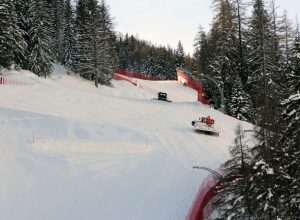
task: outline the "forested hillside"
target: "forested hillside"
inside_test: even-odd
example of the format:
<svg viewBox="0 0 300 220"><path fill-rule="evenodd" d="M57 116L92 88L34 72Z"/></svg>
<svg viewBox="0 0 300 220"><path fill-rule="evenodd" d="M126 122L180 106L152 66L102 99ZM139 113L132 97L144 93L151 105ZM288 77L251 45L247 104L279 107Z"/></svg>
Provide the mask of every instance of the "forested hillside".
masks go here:
<svg viewBox="0 0 300 220"><path fill-rule="evenodd" d="M72 71L87 79L95 81L95 85L102 84L109 85L117 65L116 43L116 39L112 21L108 7L104 1L100 2L93 0L88 1L84 0L79 0L75 8L71 5L71 0L21 0L15 1L5 0L0 2L0 21L1 25L0 56L0 66L7 68L27 69L33 72L39 76L48 77L52 72L52 62L63 64Z"/></svg>
<svg viewBox="0 0 300 220"><path fill-rule="evenodd" d="M237 127L235 143L231 148L231 159L224 166L226 173L222 186L217 193L219 199L215 202L216 208L220 210L220 219L297 219L300 215L300 171L299 166L300 144L300 96L299 92L300 74L300 36L298 22L291 22L286 14L279 14L277 1L253 0L249 6L248 1L234 0L215 0L213 4L214 17L210 31L206 32L200 27L196 40L196 50L194 55L196 60L198 73L204 73L215 79L224 92L226 113L237 118L250 121L256 125L255 135L258 142L257 146L251 149L243 142L244 132L242 128ZM212 90L208 86L204 84L208 92Z"/></svg>
<svg viewBox="0 0 300 220"><path fill-rule="evenodd" d="M195 39L195 53L191 56L185 54L184 47L179 40L177 49L163 46L158 46L124 33L119 36L114 29L114 23L107 4L104 0L78 0L76 5L72 5L70 0L0 0L0 75L3 69L29 70L41 77L48 77L52 73L53 63L61 64L68 68L69 73L77 74L85 79L94 81L96 88L98 84L110 86L115 70L122 69L168 80L176 79L176 67L186 68L190 70L194 78L201 79L206 94L215 108L219 108L221 96L217 88L224 92L225 113L235 118L250 122L256 126L255 137L257 144L254 148L249 148L244 142L244 130L240 127L236 127L236 138L231 150L231 158L223 165L226 172L220 189L216 192L218 196L214 206L220 211L220 219L297 219L300 215L300 62L300 31L298 21L292 22L286 13L280 14L275 0L213 0L214 17L209 31L200 28ZM214 80L216 86L207 80L207 76Z"/></svg>
<svg viewBox="0 0 300 220"><path fill-rule="evenodd" d="M162 79L176 79L176 65L182 65L183 63L180 59L185 57L182 46L182 54L177 53L171 48L159 47L155 47L151 42L147 42L143 40L138 39L134 36L130 36L129 37L127 33L123 38L121 35L118 41L119 69L126 70L133 72L140 73L145 75L154 77L158 77Z"/></svg>
<svg viewBox="0 0 300 220"><path fill-rule="evenodd" d="M27 0L13 1L5 0L0 2L1 12L1 36L0 67L9 68L13 66L18 69L23 69L30 70L39 76L48 77L52 71L52 63L57 63L65 65L70 70L86 79L94 80L97 87L98 83L109 86L115 70L119 69L123 69L151 76L159 77L162 79L176 79L176 67L184 66L185 60L184 50L180 41L178 44L178 49L174 50L163 46L155 46L150 42L143 41L127 34L124 37L118 36L114 29L114 25L109 11L109 7L105 1L89 0L79 0L76 5L73 5L71 0Z"/></svg>

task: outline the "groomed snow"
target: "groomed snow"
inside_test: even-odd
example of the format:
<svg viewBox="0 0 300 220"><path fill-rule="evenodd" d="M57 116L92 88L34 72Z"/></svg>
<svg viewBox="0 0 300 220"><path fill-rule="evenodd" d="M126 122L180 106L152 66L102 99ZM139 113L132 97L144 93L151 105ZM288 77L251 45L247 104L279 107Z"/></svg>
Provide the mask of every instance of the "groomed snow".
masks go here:
<svg viewBox="0 0 300 220"><path fill-rule="evenodd" d="M175 81L154 82L138 80L140 87L135 87L125 81L113 81L113 88L101 86L98 90L92 83L74 76L67 75L62 67L56 66L54 75L49 79L39 78L27 71L5 73L5 77L26 83L26 85L0 85L0 219L11 220L113 220L117 219L130 220L153 220L184 219L192 205L201 182L208 175L207 171L192 169L194 165L217 169L228 157L228 146L232 145L237 120L196 102L197 95L195 91L181 85ZM219 137L211 136L195 133L190 122L199 117L208 115L212 116L221 132ZM167 92L171 103L152 100L155 91ZM251 124L243 123L245 129L252 129Z"/></svg>

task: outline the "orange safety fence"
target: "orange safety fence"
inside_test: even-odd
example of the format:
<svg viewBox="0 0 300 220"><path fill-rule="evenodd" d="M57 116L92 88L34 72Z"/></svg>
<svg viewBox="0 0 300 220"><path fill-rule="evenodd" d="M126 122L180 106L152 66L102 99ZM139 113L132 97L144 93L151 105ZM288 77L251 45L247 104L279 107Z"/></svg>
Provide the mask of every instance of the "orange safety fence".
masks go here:
<svg viewBox="0 0 300 220"><path fill-rule="evenodd" d="M33 85L30 83L28 83L17 80L9 79L4 77L0 77L0 85Z"/></svg>

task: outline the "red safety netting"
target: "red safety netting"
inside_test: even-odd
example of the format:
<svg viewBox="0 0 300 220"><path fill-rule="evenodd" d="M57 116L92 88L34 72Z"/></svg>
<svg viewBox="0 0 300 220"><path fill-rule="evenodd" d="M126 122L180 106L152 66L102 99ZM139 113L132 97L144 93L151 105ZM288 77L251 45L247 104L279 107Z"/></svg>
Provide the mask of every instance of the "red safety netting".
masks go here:
<svg viewBox="0 0 300 220"><path fill-rule="evenodd" d="M154 77L146 76L141 74L128 72L127 70L119 70L115 72L114 80L125 80L138 87L154 94L155 93L159 92L151 88L144 86L143 87L140 83L138 84L136 79L149 80L153 81L157 81L161 80L161 79ZM198 93L198 101L204 104L210 105L209 101L207 99L204 91L199 80L195 80L189 77L185 74L183 70L179 70L177 71L178 81L187 86L191 88L196 90Z"/></svg>
<svg viewBox="0 0 300 220"><path fill-rule="evenodd" d="M201 85L201 81L199 80L192 79L191 77L187 76L188 75L184 73L184 70L177 70L177 75L179 83L180 82L184 85L189 87L197 91L198 93L198 101L204 104L210 105L208 104L210 104L206 97L205 93L202 86Z"/></svg>
<svg viewBox="0 0 300 220"><path fill-rule="evenodd" d="M135 86L137 86L137 81L133 79L126 76L124 76L120 74L115 74L114 77L115 80L124 80L129 82Z"/></svg>
<svg viewBox="0 0 300 220"><path fill-rule="evenodd" d="M9 79L4 77L0 77L0 85L33 85L30 83L28 83L17 80Z"/></svg>
<svg viewBox="0 0 300 220"><path fill-rule="evenodd" d="M216 185L217 187L220 183L220 179L219 179L210 173L205 179L199 188L198 194L197 195L193 203L193 205L188 214L186 217L186 220L203 220L208 219L211 214L212 214L213 210L212 206L210 204L215 195L214 190L215 192Z"/></svg>
<svg viewBox="0 0 300 220"><path fill-rule="evenodd" d="M147 76L137 73L133 73L129 72L126 70L119 70L114 73L125 76L132 78L140 79L145 80L157 81L161 80L160 78L156 77Z"/></svg>
<svg viewBox="0 0 300 220"><path fill-rule="evenodd" d="M133 85L138 87L139 88L144 90L154 95L155 95L159 92L158 91L154 89L147 86L143 85L140 83L138 83L134 76L140 75L141 74L136 74L134 75L130 74L126 71L125 70L125 74L115 73L114 78L116 80L123 80L127 81ZM137 79L144 78L145 81L145 79L144 75L143 77L140 77ZM151 78L147 78L147 80L152 80Z"/></svg>

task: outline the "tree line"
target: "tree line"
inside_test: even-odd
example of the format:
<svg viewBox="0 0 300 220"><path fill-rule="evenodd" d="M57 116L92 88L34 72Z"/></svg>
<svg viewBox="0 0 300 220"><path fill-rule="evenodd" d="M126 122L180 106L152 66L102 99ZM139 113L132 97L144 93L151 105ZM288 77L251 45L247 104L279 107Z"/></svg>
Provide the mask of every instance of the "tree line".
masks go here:
<svg viewBox="0 0 300 220"><path fill-rule="evenodd" d="M125 69L132 72L137 72L149 76L158 77L162 79L176 79L176 67L184 65L186 59L181 41L178 44L178 49L174 50L169 47L155 46L151 43L126 34L125 36L118 35L114 30L114 24L109 11L109 7L104 0L100 2L96 0L78 0L75 7L70 0L2 0L0 4L0 67L22 69L30 70L37 75L42 77L46 77L50 75L53 68L52 63L58 63L64 65L71 71L86 79L95 81L95 85L101 84L106 85L110 85L115 70L120 69Z"/></svg>
<svg viewBox="0 0 300 220"><path fill-rule="evenodd" d="M7 68L25 69L31 71L37 75L42 77L46 77L50 75L53 67L51 63L58 63L64 65L74 72L87 79L95 81L95 85L101 84L106 85L110 85L113 73L117 66L116 39L112 19L110 15L109 9L104 0L100 2L96 0L78 0L77 4L75 8L71 5L71 0L2 0L0 3L0 66Z"/></svg>
<svg viewBox="0 0 300 220"><path fill-rule="evenodd" d="M131 35L126 34L125 36L119 36L117 43L118 47L118 53L119 61L118 65L119 69L126 70L133 72L139 73L147 76L156 77L162 79L169 80L173 80L177 78L176 71L176 67L185 66L185 55L184 51L183 46L179 40L177 50L175 50L169 47L159 46L155 46L150 42L145 41Z"/></svg>
<svg viewBox="0 0 300 220"><path fill-rule="evenodd" d="M195 72L193 77L200 78L200 73L205 74L215 79L224 92L226 113L239 119L251 122L256 125L255 134L257 142L254 148L249 148L244 142L245 132L241 126L237 126L235 142L231 149L231 158L224 164L225 175L217 192L217 197L214 204L220 212L220 219L297 219L300 215L300 71L300 32L298 22L294 25L289 20L286 13L279 15L275 0L251 0L250 5L241 0L213 0L214 16L211 29L207 32L200 28L195 40L195 52L192 57L185 55L183 47L180 41L176 50L161 46L157 47L150 43L132 36L117 36L108 6L104 0L78 0L75 9L70 0L0 0L0 67L30 70L39 76L46 77L51 74L53 62L62 64L85 79L93 80L96 84L110 85L115 69L124 69L163 79L176 79L176 67L186 67ZM219 95L209 82L202 80L206 92L217 109Z"/></svg>
<svg viewBox="0 0 300 220"><path fill-rule="evenodd" d="M286 13L279 15L276 0L253 0L246 3L242 0L213 0L214 17L210 31L206 33L201 27L196 38L195 62L194 67L198 73L204 73L214 78L224 91L227 114L251 122L256 125L255 131L256 145L250 149L245 142L245 132L240 124L236 129L236 136L234 144L230 149L231 158L224 164L225 175L216 191L217 199L213 202L219 213L219 219L298 219L300 215L300 109L300 35L298 22L293 26L289 20Z"/></svg>

